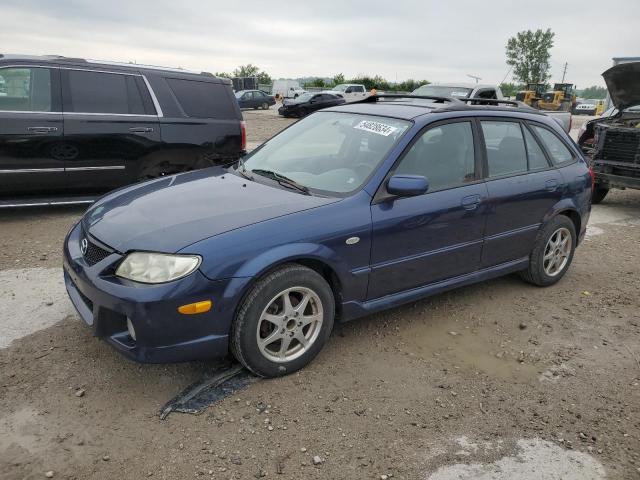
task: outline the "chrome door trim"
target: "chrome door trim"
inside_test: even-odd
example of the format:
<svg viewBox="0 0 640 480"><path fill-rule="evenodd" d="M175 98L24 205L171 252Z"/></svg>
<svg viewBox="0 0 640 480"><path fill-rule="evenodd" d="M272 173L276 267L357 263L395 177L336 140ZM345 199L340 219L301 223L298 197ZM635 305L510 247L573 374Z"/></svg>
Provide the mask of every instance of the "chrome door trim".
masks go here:
<svg viewBox="0 0 640 480"><path fill-rule="evenodd" d="M67 171L89 171L112 170L124 170L126 167L123 165L115 165L113 166L102 166L80 167L70 167L64 169Z"/></svg>
<svg viewBox="0 0 640 480"><path fill-rule="evenodd" d="M31 173L54 172L64 172L65 170L64 168L55 167L51 168L44 168L22 169L4 169L0 170L0 174L23 173Z"/></svg>

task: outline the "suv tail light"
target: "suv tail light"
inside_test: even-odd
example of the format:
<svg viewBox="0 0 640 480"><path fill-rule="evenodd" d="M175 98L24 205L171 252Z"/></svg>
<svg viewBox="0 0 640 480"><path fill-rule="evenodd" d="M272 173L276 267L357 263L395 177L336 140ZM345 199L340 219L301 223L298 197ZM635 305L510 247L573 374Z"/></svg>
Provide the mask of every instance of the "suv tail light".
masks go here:
<svg viewBox="0 0 640 480"><path fill-rule="evenodd" d="M591 187L593 192L595 190L595 186L596 178L595 173L593 169L593 167L589 167L589 173L591 177L592 182Z"/></svg>
<svg viewBox="0 0 640 480"><path fill-rule="evenodd" d="M246 122L241 120L240 124L241 132L241 150L246 150L247 142Z"/></svg>

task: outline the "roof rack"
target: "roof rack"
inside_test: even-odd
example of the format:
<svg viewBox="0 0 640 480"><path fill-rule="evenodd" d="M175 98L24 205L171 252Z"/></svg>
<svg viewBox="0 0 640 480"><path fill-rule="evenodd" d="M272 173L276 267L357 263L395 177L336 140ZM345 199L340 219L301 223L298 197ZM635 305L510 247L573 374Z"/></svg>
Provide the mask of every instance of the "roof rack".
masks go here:
<svg viewBox="0 0 640 480"><path fill-rule="evenodd" d="M399 94L377 94L366 97L362 100L352 103L369 103L376 102L380 99L390 98L391 99L422 99L433 100L434 102L447 103L457 103L461 102L456 98L437 96L421 95Z"/></svg>

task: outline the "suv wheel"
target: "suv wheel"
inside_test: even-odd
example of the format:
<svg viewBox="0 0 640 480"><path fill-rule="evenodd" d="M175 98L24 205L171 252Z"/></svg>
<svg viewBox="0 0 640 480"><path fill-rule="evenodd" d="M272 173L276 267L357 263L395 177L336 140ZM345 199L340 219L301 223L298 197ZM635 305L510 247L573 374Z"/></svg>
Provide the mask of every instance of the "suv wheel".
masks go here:
<svg viewBox="0 0 640 480"><path fill-rule="evenodd" d="M264 377L274 377L284 375L298 370L307 364L319 353L330 334L334 319L334 297L330 287L323 277L314 271L301 265L289 264L269 274L257 282L248 294L241 305L231 328L230 339L231 352L244 366L257 375Z"/></svg>
<svg viewBox="0 0 640 480"><path fill-rule="evenodd" d="M593 192L592 197L591 203L594 204L598 204L602 202L607 195L609 191L609 189L604 187L600 187L596 186Z"/></svg>
<svg viewBox="0 0 640 480"><path fill-rule="evenodd" d="M559 281L567 271L572 261L576 245L576 236L575 227L571 219L563 215L558 215L549 221L538 234L531 254L528 268L520 273L523 279L537 286L549 286Z"/></svg>

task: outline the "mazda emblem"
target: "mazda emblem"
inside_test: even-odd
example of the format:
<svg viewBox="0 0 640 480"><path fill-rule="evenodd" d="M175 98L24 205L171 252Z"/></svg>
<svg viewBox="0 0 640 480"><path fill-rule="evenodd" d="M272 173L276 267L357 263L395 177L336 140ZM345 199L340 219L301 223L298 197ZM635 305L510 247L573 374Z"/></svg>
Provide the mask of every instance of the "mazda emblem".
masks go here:
<svg viewBox="0 0 640 480"><path fill-rule="evenodd" d="M88 242L87 238L82 238L80 245L81 254L86 255L88 248Z"/></svg>

